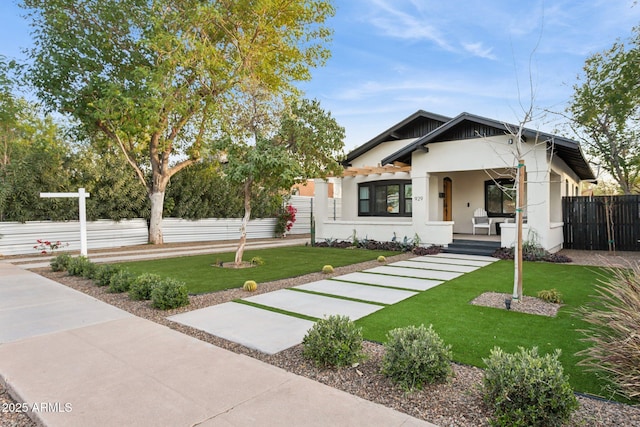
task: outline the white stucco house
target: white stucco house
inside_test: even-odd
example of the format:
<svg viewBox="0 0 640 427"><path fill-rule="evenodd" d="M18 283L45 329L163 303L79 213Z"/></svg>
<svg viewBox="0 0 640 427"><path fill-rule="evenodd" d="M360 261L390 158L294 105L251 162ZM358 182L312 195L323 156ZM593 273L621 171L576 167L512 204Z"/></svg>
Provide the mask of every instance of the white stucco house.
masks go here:
<svg viewBox="0 0 640 427"><path fill-rule="evenodd" d="M499 223L501 246L512 246L515 240L514 172L518 163L514 150L514 126L498 121L466 113L450 118L420 110L358 147L347 155L344 174L341 178L342 204L342 217L335 220L329 215L327 203L327 184L320 179L315 182L316 239L349 239L355 230L357 237L388 241L394 238L413 237L417 234L423 244L449 245L457 235L471 235L473 231L495 234ZM577 141L525 128L521 144L526 173L525 193L526 197L524 237L537 240L540 245L552 252L562 248L563 241L561 197L580 195L582 183L596 179ZM491 229L473 230L472 219L477 208L484 209L492 222Z"/></svg>

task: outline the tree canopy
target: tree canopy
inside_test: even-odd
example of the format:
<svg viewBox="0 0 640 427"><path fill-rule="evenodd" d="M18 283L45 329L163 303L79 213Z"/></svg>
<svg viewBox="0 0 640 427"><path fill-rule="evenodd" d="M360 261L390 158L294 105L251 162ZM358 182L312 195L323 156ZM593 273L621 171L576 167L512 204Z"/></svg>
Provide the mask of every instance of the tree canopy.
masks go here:
<svg viewBox="0 0 640 427"><path fill-rule="evenodd" d="M640 175L640 146L638 138L640 133L640 29L636 28L636 35L626 43L621 41L614 43L612 47L602 52L594 54L587 59L583 68L583 75L574 86L574 93L567 111L571 120L573 129L580 139L584 142L589 154L600 159L605 170L610 173L626 195L639 190L636 186Z"/></svg>
<svg viewBox="0 0 640 427"><path fill-rule="evenodd" d="M297 96L294 82L310 79L310 68L322 65L330 54L325 45L332 33L324 24L335 11L329 0L296 0L285 2L274 0L86 0L23 0L34 28L35 46L31 53L33 63L28 74L40 97L49 108L68 114L77 119L88 133L101 132L116 144L145 187L151 204L149 240L153 243L162 243L161 223L165 191L172 176L200 160L205 143L226 134L246 131L234 126L235 100L242 92L241 86L253 81L273 96Z"/></svg>

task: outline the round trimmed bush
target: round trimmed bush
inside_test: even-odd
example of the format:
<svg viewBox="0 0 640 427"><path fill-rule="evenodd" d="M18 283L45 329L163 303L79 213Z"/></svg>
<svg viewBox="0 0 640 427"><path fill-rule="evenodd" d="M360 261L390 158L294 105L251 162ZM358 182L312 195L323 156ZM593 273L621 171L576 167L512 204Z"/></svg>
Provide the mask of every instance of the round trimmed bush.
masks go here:
<svg viewBox="0 0 640 427"><path fill-rule="evenodd" d="M50 264L52 271L56 272L60 271L64 271L67 270L70 261L72 257L68 254L67 253L63 253L58 255L52 260Z"/></svg>
<svg viewBox="0 0 640 427"><path fill-rule="evenodd" d="M253 292L257 290L257 284L255 281L251 280L248 280L244 282L243 287L244 290L249 292Z"/></svg>
<svg viewBox="0 0 640 427"><path fill-rule="evenodd" d="M125 269L121 269L114 274L110 278L108 292L113 293L120 293L128 291L132 282L136 279L136 276L132 273Z"/></svg>
<svg viewBox="0 0 640 427"><path fill-rule="evenodd" d="M349 366L364 359L364 354L362 350L362 335L361 328L357 327L347 316L333 315L317 321L314 325L307 333L303 339L303 356L310 359L314 360L318 366L332 366L336 367Z"/></svg>
<svg viewBox="0 0 640 427"><path fill-rule="evenodd" d="M514 354L506 353L496 346L491 352L489 358L483 359L486 365L483 381L483 399L493 410L492 424L500 426L560 426L570 419L572 411L578 408L578 402L559 361L560 350L556 350L554 354L539 355L536 347L530 350L520 347L519 352Z"/></svg>
<svg viewBox="0 0 640 427"><path fill-rule="evenodd" d="M92 278L95 271L96 267L89 259L83 256L73 257L69 260L67 267L67 273L72 276L81 276L85 278Z"/></svg>
<svg viewBox="0 0 640 427"><path fill-rule="evenodd" d="M120 266L109 264L102 264L97 266L94 276L94 283L98 286L102 287L103 286L109 286L110 282L112 276L122 269Z"/></svg>
<svg viewBox="0 0 640 427"><path fill-rule="evenodd" d="M162 277L158 275L149 273L145 273L135 278L131 283L128 292L130 300L147 300L151 299L151 295L152 289L160 284L162 280Z"/></svg>
<svg viewBox="0 0 640 427"><path fill-rule="evenodd" d="M387 334L387 341L384 345L385 351L382 362L382 373L406 390L422 389L423 384L443 382L452 374L451 361L452 354L450 345L446 345L435 331L431 324L428 328L423 325L417 326L412 325L402 328L394 329Z"/></svg>
<svg viewBox="0 0 640 427"><path fill-rule="evenodd" d="M164 310L185 306L189 304L188 291L186 285L182 282L167 277L151 290L151 295L152 307Z"/></svg>
<svg viewBox="0 0 640 427"><path fill-rule="evenodd" d="M381 263L387 262L386 261L386 257L381 255L377 257L377 261Z"/></svg>
<svg viewBox="0 0 640 427"><path fill-rule="evenodd" d="M334 268L330 265L324 265L322 268L322 272L325 274L329 274L334 272Z"/></svg>

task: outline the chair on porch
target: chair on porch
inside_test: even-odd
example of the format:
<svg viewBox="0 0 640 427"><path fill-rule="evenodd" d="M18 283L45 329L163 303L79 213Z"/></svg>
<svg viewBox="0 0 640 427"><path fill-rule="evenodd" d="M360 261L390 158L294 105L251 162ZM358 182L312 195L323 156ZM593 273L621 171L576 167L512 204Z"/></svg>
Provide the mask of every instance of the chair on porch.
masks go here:
<svg viewBox="0 0 640 427"><path fill-rule="evenodd" d="M479 208L474 211L474 214L472 219L473 231L473 235L475 235L476 228L483 229L488 229L488 235L491 235L491 226L493 222L493 219L489 218L486 211L481 208Z"/></svg>

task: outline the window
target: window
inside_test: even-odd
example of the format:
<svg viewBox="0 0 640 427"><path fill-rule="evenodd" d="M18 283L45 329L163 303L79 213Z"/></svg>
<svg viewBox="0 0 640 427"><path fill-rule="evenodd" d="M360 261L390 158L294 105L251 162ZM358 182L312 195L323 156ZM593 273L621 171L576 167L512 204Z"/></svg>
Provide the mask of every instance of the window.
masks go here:
<svg viewBox="0 0 640 427"><path fill-rule="evenodd" d="M516 196L515 181L512 179L485 180L485 209L489 216L512 217L515 215L516 201Z"/></svg>
<svg viewBox="0 0 640 427"><path fill-rule="evenodd" d="M358 195L359 193L358 208L358 216L411 216L412 208L412 188L411 181L406 180L404 181L382 181L359 184Z"/></svg>

